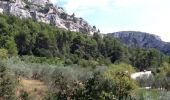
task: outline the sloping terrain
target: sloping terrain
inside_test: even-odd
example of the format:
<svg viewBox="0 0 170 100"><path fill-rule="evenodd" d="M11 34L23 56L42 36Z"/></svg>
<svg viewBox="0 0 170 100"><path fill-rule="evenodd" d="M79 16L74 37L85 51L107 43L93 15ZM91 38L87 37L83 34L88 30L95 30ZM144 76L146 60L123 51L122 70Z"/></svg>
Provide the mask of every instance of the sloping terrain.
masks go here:
<svg viewBox="0 0 170 100"><path fill-rule="evenodd" d="M88 22L81 18L77 18L74 13L71 15L67 14L67 13L62 7L58 7L56 4L55 6L48 0L1 0L0 3L0 13L4 13L3 14L16 16L22 19L27 18L31 18L35 20L35 21L42 22L48 24L53 25L57 27L66 29L67 30L84 33L85 34L92 34L97 31L95 25L93 28L92 26L88 24Z"/></svg>
<svg viewBox="0 0 170 100"><path fill-rule="evenodd" d="M106 35L113 37L112 36L117 38L122 42L128 46L131 47L149 48L154 48L166 54L170 55L170 43L165 42L160 39L160 37L152 34L143 32L131 31L119 31L121 32L110 33Z"/></svg>

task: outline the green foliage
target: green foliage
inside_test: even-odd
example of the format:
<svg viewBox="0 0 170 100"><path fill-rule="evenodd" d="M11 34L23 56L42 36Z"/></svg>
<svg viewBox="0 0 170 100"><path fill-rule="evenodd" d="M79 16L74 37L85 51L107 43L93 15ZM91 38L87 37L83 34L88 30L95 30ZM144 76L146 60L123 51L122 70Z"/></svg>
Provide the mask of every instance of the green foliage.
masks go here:
<svg viewBox="0 0 170 100"><path fill-rule="evenodd" d="M13 38L8 36L4 36L0 37L0 47L3 48L7 49L9 55L17 55L18 51L17 50L16 44Z"/></svg>
<svg viewBox="0 0 170 100"><path fill-rule="evenodd" d="M159 75L162 76L168 76L170 73L170 64L166 63L164 63L161 65L163 66L159 68Z"/></svg>
<svg viewBox="0 0 170 100"><path fill-rule="evenodd" d="M102 47L100 48L103 50L101 50L103 54L107 57L110 57L112 63L115 63L117 60L117 62L126 61L126 59L128 59L127 51L125 50L128 49L124 47L120 42L113 38L109 37L104 37L103 42L104 40L104 43Z"/></svg>
<svg viewBox="0 0 170 100"><path fill-rule="evenodd" d="M8 51L5 49L0 49L0 59L4 59L8 57Z"/></svg>
<svg viewBox="0 0 170 100"><path fill-rule="evenodd" d="M127 97L131 96L132 91L136 89L138 87L136 82L131 79L130 77L130 73L135 72L135 71L132 67L132 66L124 64L119 64L121 65L114 65L109 68L108 69L105 73L104 75L105 79L111 82L111 84L110 84L112 87L113 91L112 91L114 95L120 99L124 98L122 97Z"/></svg>
<svg viewBox="0 0 170 100"><path fill-rule="evenodd" d="M159 67L163 62L165 60L166 60L165 56L161 53L158 51L154 49L147 49L149 50L145 49L132 49L128 50L131 51L131 55L130 60L132 65L136 67L140 70L153 70L153 71Z"/></svg>
<svg viewBox="0 0 170 100"><path fill-rule="evenodd" d="M17 55L18 53L15 41L13 40L15 39L9 39L7 40L6 41L5 47L8 51L8 54L11 55Z"/></svg>
<svg viewBox="0 0 170 100"><path fill-rule="evenodd" d="M45 99L48 100L57 100L55 99L63 100L67 99L90 100L108 100L131 99L147 97L151 98L155 98L157 97L153 97L150 93L145 93L135 92L138 88L137 83L130 79L130 74L135 72L135 69L131 66L127 64L120 64L112 65L108 67L96 66L96 67L92 69L86 68L82 68L78 66L76 68L76 65L70 66L55 65L44 64L36 62L37 63L33 63L26 61L22 61L18 58L11 58L7 60L6 61L9 69L16 74L25 77L29 79L38 79L43 81L48 85L49 89L49 93ZM160 95L164 95L162 94L157 94Z"/></svg>
<svg viewBox="0 0 170 100"><path fill-rule="evenodd" d="M85 66L91 66L95 67L97 65L108 65L111 63L119 63L123 62L125 63L129 63L141 70L145 69L149 69L156 70L156 68L160 66L164 59L168 62L167 58L165 58L163 54L153 49L148 50L140 49L129 49L116 39L112 37L105 36L103 37L98 33L96 33L91 37L84 34L68 31L61 29L42 23L35 22L31 19L20 19L14 16L10 16L0 15L0 48L5 48L10 56L17 55L17 54L21 56L26 55L31 55L39 57L46 57L52 59L57 57L63 60L65 64L79 64ZM66 14L61 14L65 19Z"/></svg>
<svg viewBox="0 0 170 100"><path fill-rule="evenodd" d="M81 59L78 61L78 65L82 66L83 67L93 67L93 68L99 65L97 61L91 60L87 60Z"/></svg>
<svg viewBox="0 0 170 100"><path fill-rule="evenodd" d="M87 36L87 35L69 31L45 24L36 22L31 19L20 19L14 16L10 16L0 15L0 49L0 59L5 59L3 58L11 57L11 58L4 60L7 64L7 66L14 74L30 79L38 79L44 81L50 88L50 92L48 96L47 95L47 100L57 100L55 99L64 100L70 99L87 100L102 100L133 99L133 93L138 87L135 81L130 78L130 74L136 71L132 66L136 67L139 70L143 70L145 69L152 70L155 74L153 87L164 88L169 91L170 84L169 86L170 81L169 78L170 74L169 61L170 57L168 57L154 49L147 49L129 48L125 46L119 41L115 38L106 36L102 37L99 33L96 33L92 36ZM0 86L1 98L7 99L8 98L12 98L14 89L13 80L11 80L11 76L7 73L6 68L2 66L0 72L1 77L1 81L3 86ZM60 17L66 19L67 15L63 13ZM28 97L27 93L23 93L22 95L25 99ZM21 58L12 57L18 54ZM85 32L87 30L81 29ZM105 67L106 64L109 67Z"/></svg>
<svg viewBox="0 0 170 100"><path fill-rule="evenodd" d="M25 62L15 58L14 59L11 58L5 61L8 65L10 70L16 74L29 79L38 79L44 81L50 88L49 87L51 94L50 92L49 96L55 96L53 97L47 97L51 99L53 98L64 99L70 98L73 99L77 99L86 100L91 98L92 99L102 99L104 100L109 99L113 99L130 96L134 89L137 87L135 82L134 81L130 79L129 74L124 71L128 71L130 73L136 71L129 65L124 64L116 65L112 65L110 68L98 66L96 68L92 69L86 68L82 68L75 65L74 66L70 66L52 65L44 64Z"/></svg>
<svg viewBox="0 0 170 100"><path fill-rule="evenodd" d="M22 90L20 96L21 100L30 100L29 95L26 91Z"/></svg>
<svg viewBox="0 0 170 100"><path fill-rule="evenodd" d="M155 82L154 80L153 87L156 88L161 88L165 89L169 91L170 89L170 64L166 63L163 63L161 67L159 68L158 72L155 77Z"/></svg>
<svg viewBox="0 0 170 100"><path fill-rule="evenodd" d="M162 100L158 98L160 98L159 95L160 95L158 90L150 90L140 89L136 91L135 92L135 97L133 97L137 100Z"/></svg>
<svg viewBox="0 0 170 100"><path fill-rule="evenodd" d="M56 65L63 65L64 63L64 61L63 61L59 58L56 57L54 58L40 57L30 56L23 56L19 58L22 58L20 59L27 63L39 63L43 64ZM70 65L70 64L69 63L69 65Z"/></svg>
<svg viewBox="0 0 170 100"><path fill-rule="evenodd" d="M129 73L134 71L134 69L130 66L125 64L121 64L119 65L113 65L112 67L108 68L100 69L102 68L97 68L95 72L94 71L94 75L92 78L88 79L83 90L79 93L78 97L82 100L112 100L119 99L131 98L133 91L138 88L138 87L135 81L134 81L130 78L129 74L124 71L128 71ZM128 69L126 69L122 68L124 67Z"/></svg>
<svg viewBox="0 0 170 100"><path fill-rule="evenodd" d="M8 73L7 68L5 65L0 62L0 99L3 100L11 100L15 98L14 94L15 96L15 83L14 79L16 78L14 78Z"/></svg>
<svg viewBox="0 0 170 100"><path fill-rule="evenodd" d="M45 98L45 100L58 100L58 95L57 94L53 92L49 92Z"/></svg>
<svg viewBox="0 0 170 100"><path fill-rule="evenodd" d="M102 60L106 59L111 61L112 63L124 61L128 62L128 55L126 58L127 52L127 48L123 46L120 42L113 38L105 37L102 40L102 37L96 33L93 37L90 37L86 35L74 32L67 31L62 29L59 29L55 27L47 25L43 23L37 23L30 19L25 19L21 20L18 18L11 16L4 16L0 15L1 21L0 26L1 30L0 39L0 47L6 48L8 51L10 55L16 55L17 53L20 55L34 55L40 57L46 57L50 58L54 57L65 58L62 60L70 59L69 63L73 63L74 64L80 62L77 60L82 59L95 61L99 59ZM106 62L104 61L99 61L103 63Z"/></svg>
<svg viewBox="0 0 170 100"><path fill-rule="evenodd" d="M130 75L132 73L136 72L135 68L128 64L123 63L119 63L121 64L112 65L108 68L110 68L109 73L117 74L115 73L117 72L121 72L119 73L124 72L125 72L129 74ZM113 69L113 70L112 71L112 69Z"/></svg>
<svg viewBox="0 0 170 100"><path fill-rule="evenodd" d="M134 99L137 100L169 100L170 98L170 94L169 96L170 92L168 91L161 90L155 89L148 89L150 90L144 89L140 89L136 90L133 96Z"/></svg>

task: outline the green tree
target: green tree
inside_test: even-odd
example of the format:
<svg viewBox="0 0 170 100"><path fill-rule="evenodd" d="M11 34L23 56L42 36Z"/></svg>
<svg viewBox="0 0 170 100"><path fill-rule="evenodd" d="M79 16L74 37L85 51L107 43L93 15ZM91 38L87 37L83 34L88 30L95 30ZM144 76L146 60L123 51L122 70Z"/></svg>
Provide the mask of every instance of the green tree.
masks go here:
<svg viewBox="0 0 170 100"><path fill-rule="evenodd" d="M119 41L112 37L104 37L103 42L104 40L104 48L103 46L104 50L101 51L104 53L102 53L105 57L109 57L112 63L124 61L127 61L128 57L126 48L122 45Z"/></svg>
<svg viewBox="0 0 170 100"><path fill-rule="evenodd" d="M148 69L152 70L151 69L153 70L159 67L162 63L164 59L164 55L158 51L154 49L150 49L146 50L148 49L142 49L139 48L135 49L130 49L131 53L131 57L130 58L131 64L141 70L148 70L146 69L150 70Z"/></svg>
<svg viewBox="0 0 170 100"><path fill-rule="evenodd" d="M153 87L158 88L163 88L169 91L170 89L170 77L169 79L170 75L170 64L166 63L163 63L159 69L158 68L158 72L155 77L155 82L153 83Z"/></svg>
<svg viewBox="0 0 170 100"><path fill-rule="evenodd" d="M132 92L138 87L136 82L131 79L130 76L131 73L135 72L134 68L132 66L125 64L121 64L117 65L113 65L107 69L104 75L105 79L110 82L110 87L112 87L112 89L111 89L114 95L120 99L128 97L130 97Z"/></svg>
<svg viewBox="0 0 170 100"><path fill-rule="evenodd" d="M8 54L13 55L17 55L18 53L16 44L14 40L15 39L8 38L10 39L6 40L5 47L8 51Z"/></svg>
<svg viewBox="0 0 170 100"><path fill-rule="evenodd" d="M31 37L29 33L23 32L19 34L15 37L16 45L17 43L18 53L21 55L31 54L32 53L31 48L34 44L31 43Z"/></svg>

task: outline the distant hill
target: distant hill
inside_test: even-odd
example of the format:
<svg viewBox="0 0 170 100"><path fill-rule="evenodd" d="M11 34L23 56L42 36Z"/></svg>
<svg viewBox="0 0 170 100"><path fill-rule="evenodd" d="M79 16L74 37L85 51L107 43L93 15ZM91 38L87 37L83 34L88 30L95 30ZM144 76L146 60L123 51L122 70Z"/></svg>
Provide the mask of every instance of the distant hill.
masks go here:
<svg viewBox="0 0 170 100"><path fill-rule="evenodd" d="M112 36L117 38L122 42L128 46L131 47L149 48L154 48L166 54L170 55L170 43L162 41L160 37L156 35L144 32L132 31L119 31L121 32L108 33L107 36Z"/></svg>

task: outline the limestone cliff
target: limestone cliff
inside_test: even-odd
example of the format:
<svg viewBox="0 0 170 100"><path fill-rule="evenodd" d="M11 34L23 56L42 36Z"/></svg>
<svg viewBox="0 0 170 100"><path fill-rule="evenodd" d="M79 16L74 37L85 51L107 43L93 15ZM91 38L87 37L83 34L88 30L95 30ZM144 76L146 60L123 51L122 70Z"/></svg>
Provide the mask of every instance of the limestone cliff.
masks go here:
<svg viewBox="0 0 170 100"><path fill-rule="evenodd" d="M17 16L21 18L31 18L39 22L42 22L53 25L57 27L66 29L67 30L84 33L90 35L92 35L95 31L96 33L96 28L89 25L84 19L75 17L75 15L69 15L65 12L63 8L55 6L48 0L1 0L0 3L0 13Z"/></svg>
<svg viewBox="0 0 170 100"><path fill-rule="evenodd" d="M131 47L149 48L154 48L166 54L170 55L170 43L162 41L159 36L158 36L151 34L143 32L129 31L120 31L122 32L118 32L107 34L109 36L113 36L117 38L128 46Z"/></svg>

